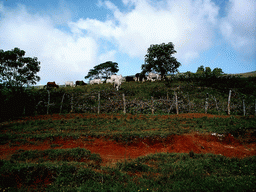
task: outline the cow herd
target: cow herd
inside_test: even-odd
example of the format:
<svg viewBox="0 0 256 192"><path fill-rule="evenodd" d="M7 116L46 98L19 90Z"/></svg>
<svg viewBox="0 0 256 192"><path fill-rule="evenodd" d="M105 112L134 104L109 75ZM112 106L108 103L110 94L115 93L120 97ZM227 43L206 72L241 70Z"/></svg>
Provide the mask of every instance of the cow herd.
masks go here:
<svg viewBox="0 0 256 192"><path fill-rule="evenodd" d="M138 73L134 76L136 77L130 76L122 77L122 75L111 75L111 77L105 81L108 83L113 84L114 88L116 88L118 91L121 87L122 82L127 81L125 82L135 81L139 81L143 82L147 80L153 82L151 81L161 80L161 76L158 74L150 72L147 77L144 74ZM88 84L82 81L76 81L75 85L73 82L74 81L68 81L66 82L65 83L65 87L69 86L71 87L87 85ZM59 88L59 86L54 82L48 82L47 85L44 86L44 88L55 88L53 87ZM94 80L90 80L89 84L91 85L96 84L101 84L104 82L100 79L92 79Z"/></svg>

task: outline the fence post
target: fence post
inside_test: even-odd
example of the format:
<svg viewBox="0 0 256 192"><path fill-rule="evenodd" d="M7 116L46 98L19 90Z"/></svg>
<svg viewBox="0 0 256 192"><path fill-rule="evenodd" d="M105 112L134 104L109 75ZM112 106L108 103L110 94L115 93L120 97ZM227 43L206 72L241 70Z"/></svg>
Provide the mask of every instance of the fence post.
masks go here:
<svg viewBox="0 0 256 192"><path fill-rule="evenodd" d="M64 93L62 97L62 99L60 109L60 114L62 110L62 107L64 99L65 93Z"/></svg>
<svg viewBox="0 0 256 192"><path fill-rule="evenodd" d="M231 90L229 91L228 104L228 115L230 115L230 104L231 94Z"/></svg>
<svg viewBox="0 0 256 192"><path fill-rule="evenodd" d="M247 115L246 114L245 107L245 103L243 98L243 116Z"/></svg>
<svg viewBox="0 0 256 192"><path fill-rule="evenodd" d="M98 93L98 115L100 112L100 90Z"/></svg>
<svg viewBox="0 0 256 192"><path fill-rule="evenodd" d="M47 111L47 116L49 112L50 100L50 92L51 91L47 90L48 94L48 98Z"/></svg>
<svg viewBox="0 0 256 192"><path fill-rule="evenodd" d="M168 111L168 115L169 115L171 110L174 103L174 98L171 100L173 101Z"/></svg>
<svg viewBox="0 0 256 192"><path fill-rule="evenodd" d="M125 115L126 113L126 105L125 98L125 94L123 92L123 99L124 107L124 111L123 111Z"/></svg>
<svg viewBox="0 0 256 192"><path fill-rule="evenodd" d="M214 95L213 99L214 98L216 106L217 111L219 112L217 104L217 101Z"/></svg>
<svg viewBox="0 0 256 192"><path fill-rule="evenodd" d="M167 91L167 102L169 100L169 96Z"/></svg>
<svg viewBox="0 0 256 192"><path fill-rule="evenodd" d="M152 114L154 114L154 103L153 96L151 96L151 100L152 108Z"/></svg>
<svg viewBox="0 0 256 192"><path fill-rule="evenodd" d="M178 102L177 93L175 92L176 106L176 114L179 114L178 106Z"/></svg>
<svg viewBox="0 0 256 192"><path fill-rule="evenodd" d="M188 100L189 110L189 114L191 110L190 102L189 95L188 93L188 95Z"/></svg>
<svg viewBox="0 0 256 192"><path fill-rule="evenodd" d="M205 114L207 114L208 106L208 92L207 95L205 103Z"/></svg>

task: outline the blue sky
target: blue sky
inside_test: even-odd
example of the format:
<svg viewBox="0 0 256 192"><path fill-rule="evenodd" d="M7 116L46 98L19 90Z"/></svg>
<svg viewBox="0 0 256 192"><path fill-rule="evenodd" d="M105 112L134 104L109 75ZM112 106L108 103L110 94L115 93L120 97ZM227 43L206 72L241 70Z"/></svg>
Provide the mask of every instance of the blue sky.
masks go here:
<svg viewBox="0 0 256 192"><path fill-rule="evenodd" d="M177 51L174 55L182 65L178 72L195 72L200 65L213 69L217 67L222 68L225 73L242 73L256 70L256 0L250 0L130 0L29 0L0 0L0 49L9 50L18 47L26 51L26 56L37 57L41 64L41 69L38 75L42 78L38 84L45 84L49 81L54 81L59 84L63 84L67 81L85 80L84 76L96 65L109 61L117 62L119 66L118 74L127 75L133 75L141 71L141 66L144 62L144 57L150 45L173 42Z"/></svg>

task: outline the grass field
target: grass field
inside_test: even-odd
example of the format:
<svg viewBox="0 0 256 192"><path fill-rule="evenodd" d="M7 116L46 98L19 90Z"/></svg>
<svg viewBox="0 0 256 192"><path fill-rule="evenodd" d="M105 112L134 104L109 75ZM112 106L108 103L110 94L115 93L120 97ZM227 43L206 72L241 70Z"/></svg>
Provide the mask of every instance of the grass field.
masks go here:
<svg viewBox="0 0 256 192"><path fill-rule="evenodd" d="M256 121L255 117L229 116L202 114L154 115L90 114L45 115L28 117L16 121L1 123L0 128L0 152L1 156L0 165L0 191L6 191L146 191L255 191L256 150L255 135L255 129Z"/></svg>

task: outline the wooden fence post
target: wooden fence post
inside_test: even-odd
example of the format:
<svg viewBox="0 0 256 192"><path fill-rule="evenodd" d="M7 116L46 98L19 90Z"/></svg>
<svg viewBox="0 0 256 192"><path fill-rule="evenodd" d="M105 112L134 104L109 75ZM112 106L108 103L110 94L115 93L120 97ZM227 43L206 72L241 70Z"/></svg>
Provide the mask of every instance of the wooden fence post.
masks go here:
<svg viewBox="0 0 256 192"><path fill-rule="evenodd" d="M188 99L189 109L189 114L191 110L190 102L189 95L188 93L188 95Z"/></svg>
<svg viewBox="0 0 256 192"><path fill-rule="evenodd" d="M126 113L126 105L125 98L125 94L123 92L123 99L124 107L124 111L123 111L125 115Z"/></svg>
<svg viewBox="0 0 256 192"><path fill-rule="evenodd" d="M179 114L178 106L178 102L177 93L175 91L175 95L176 105L176 114Z"/></svg>
<svg viewBox="0 0 256 192"><path fill-rule="evenodd" d="M169 96L167 91L167 102L169 100Z"/></svg>
<svg viewBox="0 0 256 192"><path fill-rule="evenodd" d="M49 114L49 110L50 102L50 92L51 91L47 90L48 94L48 98L47 111L47 116Z"/></svg>
<svg viewBox="0 0 256 192"><path fill-rule="evenodd" d="M173 101L168 111L168 115L169 115L171 110L174 103L174 98L171 100Z"/></svg>
<svg viewBox="0 0 256 192"><path fill-rule="evenodd" d="M245 102L243 98L243 116L247 115L246 114L245 107Z"/></svg>
<svg viewBox="0 0 256 192"><path fill-rule="evenodd" d="M208 106L208 92L207 95L205 103L205 114L207 114Z"/></svg>
<svg viewBox="0 0 256 192"><path fill-rule="evenodd" d="M65 93L64 93L62 97L62 99L60 109L60 114L62 110L62 107L64 99Z"/></svg>
<svg viewBox="0 0 256 192"><path fill-rule="evenodd" d="M98 92L98 115L100 112L100 92Z"/></svg>
<svg viewBox="0 0 256 192"><path fill-rule="evenodd" d="M152 110L152 114L154 114L154 103L153 96L151 96L151 102Z"/></svg>
<svg viewBox="0 0 256 192"><path fill-rule="evenodd" d="M217 101L214 95L213 99L214 98L216 106L217 111L219 112L217 104Z"/></svg>
<svg viewBox="0 0 256 192"><path fill-rule="evenodd" d="M231 94L231 90L229 91L228 104L228 115L230 115L230 106Z"/></svg>

